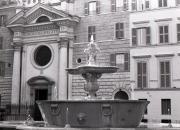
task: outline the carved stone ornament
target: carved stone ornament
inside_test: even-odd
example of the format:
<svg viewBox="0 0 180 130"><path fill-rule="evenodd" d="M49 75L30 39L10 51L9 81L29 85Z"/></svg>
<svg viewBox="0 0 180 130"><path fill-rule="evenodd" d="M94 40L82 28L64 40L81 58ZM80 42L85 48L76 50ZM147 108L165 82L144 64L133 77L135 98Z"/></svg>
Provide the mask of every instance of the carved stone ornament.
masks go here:
<svg viewBox="0 0 180 130"><path fill-rule="evenodd" d="M23 45L23 43L19 42L13 42L11 45L13 46L15 51L20 51L20 50Z"/></svg>
<svg viewBox="0 0 180 130"><path fill-rule="evenodd" d="M58 38L57 41L59 42L60 48L63 47L67 47L69 42L70 38L64 37L60 37L62 38Z"/></svg>
<svg viewBox="0 0 180 130"><path fill-rule="evenodd" d="M84 113L80 113L77 115L77 119L79 123L79 124L83 125L86 121L87 118L85 114Z"/></svg>

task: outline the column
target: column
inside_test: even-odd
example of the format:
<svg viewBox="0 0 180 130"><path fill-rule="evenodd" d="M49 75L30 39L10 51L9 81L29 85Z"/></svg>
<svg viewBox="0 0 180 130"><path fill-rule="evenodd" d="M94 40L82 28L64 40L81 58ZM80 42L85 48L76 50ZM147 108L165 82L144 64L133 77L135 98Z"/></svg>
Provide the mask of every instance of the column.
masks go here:
<svg viewBox="0 0 180 130"><path fill-rule="evenodd" d="M73 60L73 40L70 40L69 43L69 64L68 68L72 68ZM72 75L68 74L68 100L72 99Z"/></svg>
<svg viewBox="0 0 180 130"><path fill-rule="evenodd" d="M60 45L59 62L59 80L58 95L58 99L61 100L67 100L67 86L68 88L67 83L67 70L66 72L67 64L67 48L69 41L67 38L60 38L59 45Z"/></svg>
<svg viewBox="0 0 180 130"><path fill-rule="evenodd" d="M20 74L21 58L21 47L22 43L15 43L14 46L14 55L13 70L12 85L12 92L11 103L17 103L15 104L19 103L20 93L20 77L21 79Z"/></svg>

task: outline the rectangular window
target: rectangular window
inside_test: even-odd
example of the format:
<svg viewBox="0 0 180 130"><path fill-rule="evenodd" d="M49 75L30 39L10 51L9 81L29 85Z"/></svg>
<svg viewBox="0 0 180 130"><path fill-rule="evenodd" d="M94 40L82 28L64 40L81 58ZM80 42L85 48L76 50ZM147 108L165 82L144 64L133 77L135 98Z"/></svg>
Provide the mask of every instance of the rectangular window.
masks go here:
<svg viewBox="0 0 180 130"><path fill-rule="evenodd" d="M7 20L7 16L5 15L0 15L0 27L4 26L4 24Z"/></svg>
<svg viewBox="0 0 180 130"><path fill-rule="evenodd" d="M96 10L96 2L90 2L89 5L89 12L90 16L91 14L95 14Z"/></svg>
<svg viewBox="0 0 180 130"><path fill-rule="evenodd" d="M0 77L4 77L5 69L5 62L1 61L0 62Z"/></svg>
<svg viewBox="0 0 180 130"><path fill-rule="evenodd" d="M170 71L170 61L164 61L160 62L160 86L163 87L170 87L171 86L170 83L171 85L170 78L171 80Z"/></svg>
<svg viewBox="0 0 180 130"><path fill-rule="evenodd" d="M159 0L159 7L167 7L167 0Z"/></svg>
<svg viewBox="0 0 180 130"><path fill-rule="evenodd" d="M124 23L116 23L116 38L119 39L123 39L124 37Z"/></svg>
<svg viewBox="0 0 180 130"><path fill-rule="evenodd" d="M115 66L119 67L119 70L117 70L121 72L128 71L130 70L129 65L130 62L129 57L129 53L120 53L118 54L111 54L111 66Z"/></svg>
<svg viewBox="0 0 180 130"><path fill-rule="evenodd" d="M145 62L138 62L137 65L137 84L138 88L146 88L147 86L147 63Z"/></svg>
<svg viewBox="0 0 180 130"><path fill-rule="evenodd" d="M116 0L111 0L111 11L114 12L116 11Z"/></svg>
<svg viewBox="0 0 180 130"><path fill-rule="evenodd" d="M161 99L161 105L162 111L162 115L171 115L171 99Z"/></svg>
<svg viewBox="0 0 180 130"><path fill-rule="evenodd" d="M177 24L177 42L180 42L180 24Z"/></svg>
<svg viewBox="0 0 180 130"><path fill-rule="evenodd" d="M137 7L136 0L132 0L132 4L131 2L132 6L132 11L136 11L137 9Z"/></svg>
<svg viewBox="0 0 180 130"><path fill-rule="evenodd" d="M90 43L91 37L93 34L93 39L96 40L96 27L94 26L89 26L88 29L88 40Z"/></svg>
<svg viewBox="0 0 180 130"><path fill-rule="evenodd" d="M176 0L176 4L179 5L180 5L180 0Z"/></svg>
<svg viewBox="0 0 180 130"><path fill-rule="evenodd" d="M151 43L150 27L145 27L143 28L133 28L132 31L132 46L134 46L139 45L139 46L143 45L147 45Z"/></svg>
<svg viewBox="0 0 180 130"><path fill-rule="evenodd" d="M162 118L161 123L171 123L171 120L167 119L163 119Z"/></svg>
<svg viewBox="0 0 180 130"><path fill-rule="evenodd" d="M128 0L124 0L123 2L123 6L124 10L127 10L128 8Z"/></svg>
<svg viewBox="0 0 180 130"><path fill-rule="evenodd" d="M159 26L159 42L162 43L168 43L169 41L169 31L168 26Z"/></svg>
<svg viewBox="0 0 180 130"><path fill-rule="evenodd" d="M85 15L90 15L88 14L93 15L97 13L98 15L100 12L100 2L98 1L95 1L91 2L88 3L88 2L85 3L84 8Z"/></svg>
<svg viewBox="0 0 180 130"><path fill-rule="evenodd" d="M147 101L147 99L137 99L143 101ZM147 109L146 109L144 114L147 114Z"/></svg>
<svg viewBox="0 0 180 130"><path fill-rule="evenodd" d="M0 37L0 49L3 49L3 37Z"/></svg>

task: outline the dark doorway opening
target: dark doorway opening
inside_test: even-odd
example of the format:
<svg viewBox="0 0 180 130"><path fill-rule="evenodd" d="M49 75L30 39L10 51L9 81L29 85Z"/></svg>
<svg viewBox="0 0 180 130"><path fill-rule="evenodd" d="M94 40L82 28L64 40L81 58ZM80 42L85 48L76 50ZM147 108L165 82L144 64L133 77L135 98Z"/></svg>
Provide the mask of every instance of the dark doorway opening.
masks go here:
<svg viewBox="0 0 180 130"><path fill-rule="evenodd" d="M114 99L124 100L128 100L129 99L127 93L123 91L120 91L116 93L114 97Z"/></svg>
<svg viewBox="0 0 180 130"><path fill-rule="evenodd" d="M37 100L48 100L48 89L36 89L35 92L35 103ZM35 104L34 119L36 121L43 121L43 119L38 106L36 103Z"/></svg>

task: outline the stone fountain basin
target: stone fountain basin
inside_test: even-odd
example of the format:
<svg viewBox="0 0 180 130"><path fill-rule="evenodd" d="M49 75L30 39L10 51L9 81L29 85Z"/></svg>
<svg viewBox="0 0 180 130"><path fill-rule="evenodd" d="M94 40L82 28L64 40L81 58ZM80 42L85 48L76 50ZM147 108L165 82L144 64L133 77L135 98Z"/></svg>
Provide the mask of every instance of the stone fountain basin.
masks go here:
<svg viewBox="0 0 180 130"><path fill-rule="evenodd" d="M149 102L149 101L130 100L126 101L118 100L71 100L63 101L65 100L61 100L59 101L38 101L36 102L38 105L43 116L45 115L45 119L48 123L50 126L63 127L68 123L71 127L80 128L102 128L106 127L115 128L128 128L137 127L140 123L143 117L145 111ZM67 107L68 109L68 115L67 112Z"/></svg>
<svg viewBox="0 0 180 130"><path fill-rule="evenodd" d="M115 66L81 66L73 69L71 68L65 69L67 70L69 74L75 74L73 75L77 74L81 74L92 73L98 73L96 74L100 73L98 74L105 73L115 73L119 68Z"/></svg>

